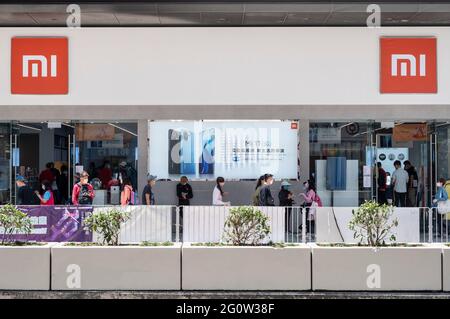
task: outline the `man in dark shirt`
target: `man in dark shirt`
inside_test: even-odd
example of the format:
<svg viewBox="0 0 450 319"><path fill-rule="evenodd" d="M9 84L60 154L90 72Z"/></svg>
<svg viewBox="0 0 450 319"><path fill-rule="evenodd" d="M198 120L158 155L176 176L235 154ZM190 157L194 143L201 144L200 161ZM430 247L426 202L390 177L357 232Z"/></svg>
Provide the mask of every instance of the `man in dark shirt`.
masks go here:
<svg viewBox="0 0 450 319"><path fill-rule="evenodd" d="M418 175L416 170L409 160L405 160L407 161L404 161L404 168L407 172L409 177L409 179L407 187L407 207L416 207L417 205L417 195L418 179Z"/></svg>
<svg viewBox="0 0 450 319"><path fill-rule="evenodd" d="M181 206L186 206L190 205L190 201L193 197L193 193L191 185L188 183L188 179L185 175L180 178L180 183L177 184L176 189L178 200L178 205Z"/></svg>
<svg viewBox="0 0 450 319"><path fill-rule="evenodd" d="M146 186L144 188L142 196L142 201L143 205L155 205L155 197L152 189L156 183L157 176L149 175L147 181L148 179L148 182Z"/></svg>
<svg viewBox="0 0 450 319"><path fill-rule="evenodd" d="M385 171L382 167L382 163L381 162L377 162L378 176L377 180L378 202L380 204L387 204L387 198L386 194L387 186L387 175Z"/></svg>

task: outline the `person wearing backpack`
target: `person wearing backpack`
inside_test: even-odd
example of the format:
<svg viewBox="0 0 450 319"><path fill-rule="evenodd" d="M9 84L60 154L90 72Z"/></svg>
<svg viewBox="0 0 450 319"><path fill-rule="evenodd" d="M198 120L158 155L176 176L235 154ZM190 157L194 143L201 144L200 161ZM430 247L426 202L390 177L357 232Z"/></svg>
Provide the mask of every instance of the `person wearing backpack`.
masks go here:
<svg viewBox="0 0 450 319"><path fill-rule="evenodd" d="M123 189L121 193L121 205L124 206L130 205L134 205L135 199L135 195L131 181L129 178L125 178L124 181L124 185Z"/></svg>
<svg viewBox="0 0 450 319"><path fill-rule="evenodd" d="M73 205L92 205L95 194L93 186L88 182L89 178L89 174L85 171L83 171L80 175L80 181L74 185L72 193L72 201Z"/></svg>

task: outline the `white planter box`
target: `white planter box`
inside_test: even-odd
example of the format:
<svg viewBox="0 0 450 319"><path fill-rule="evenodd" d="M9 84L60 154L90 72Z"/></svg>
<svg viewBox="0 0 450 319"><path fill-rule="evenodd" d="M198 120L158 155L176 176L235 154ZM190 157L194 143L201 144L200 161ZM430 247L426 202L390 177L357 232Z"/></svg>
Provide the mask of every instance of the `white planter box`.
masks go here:
<svg viewBox="0 0 450 319"><path fill-rule="evenodd" d="M381 248L357 247L326 247L312 244L312 266L313 290L328 290L373 291L377 290L384 291L437 291L442 289L441 264L442 247L436 246L406 247L385 247Z"/></svg>
<svg viewBox="0 0 450 319"><path fill-rule="evenodd" d="M195 246L185 243L182 250L182 290L311 290L311 256L310 247L303 245L282 248L264 247L227 247L221 246L215 247Z"/></svg>
<svg viewBox="0 0 450 319"><path fill-rule="evenodd" d="M444 246L443 251L443 272L442 270L443 278L443 290L446 291L450 291L450 247L448 246Z"/></svg>
<svg viewBox="0 0 450 319"><path fill-rule="evenodd" d="M0 290L50 290L50 249L51 245L47 244L42 246L22 246L18 247L10 246L0 246Z"/></svg>
<svg viewBox="0 0 450 319"><path fill-rule="evenodd" d="M181 244L175 244L171 246L148 247L134 246L124 246L114 247L96 246L82 247L58 245L52 247L52 290L179 290L181 283Z"/></svg>

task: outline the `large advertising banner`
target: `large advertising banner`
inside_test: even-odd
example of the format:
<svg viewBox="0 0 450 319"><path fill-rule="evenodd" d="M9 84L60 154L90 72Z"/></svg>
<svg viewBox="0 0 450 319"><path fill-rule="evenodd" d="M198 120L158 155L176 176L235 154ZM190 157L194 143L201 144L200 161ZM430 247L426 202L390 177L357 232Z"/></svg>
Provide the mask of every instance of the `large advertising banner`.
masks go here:
<svg viewBox="0 0 450 319"><path fill-rule="evenodd" d="M219 176L229 179L255 179L266 173L271 173L277 178L297 178L297 130L290 121L159 121L150 123L150 139L149 160L150 173L164 179L178 179L182 174L195 179L212 179Z"/></svg>
<svg viewBox="0 0 450 319"><path fill-rule="evenodd" d="M92 241L92 233L85 231L83 225L83 221L85 217L92 213L93 207L61 206L18 206L18 208L29 216L33 225L32 233L28 235L18 233L13 235L11 239L18 241L57 242L88 242ZM2 239L3 231L0 235L0 240Z"/></svg>

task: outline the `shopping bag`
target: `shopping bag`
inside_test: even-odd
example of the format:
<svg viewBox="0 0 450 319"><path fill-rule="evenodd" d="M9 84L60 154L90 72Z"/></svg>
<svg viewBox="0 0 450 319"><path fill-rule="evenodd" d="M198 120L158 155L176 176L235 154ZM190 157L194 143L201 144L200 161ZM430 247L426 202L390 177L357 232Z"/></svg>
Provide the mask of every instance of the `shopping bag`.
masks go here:
<svg viewBox="0 0 450 319"><path fill-rule="evenodd" d="M447 201L439 201L437 207L439 215L440 214L445 214L450 213L450 200L445 200Z"/></svg>

